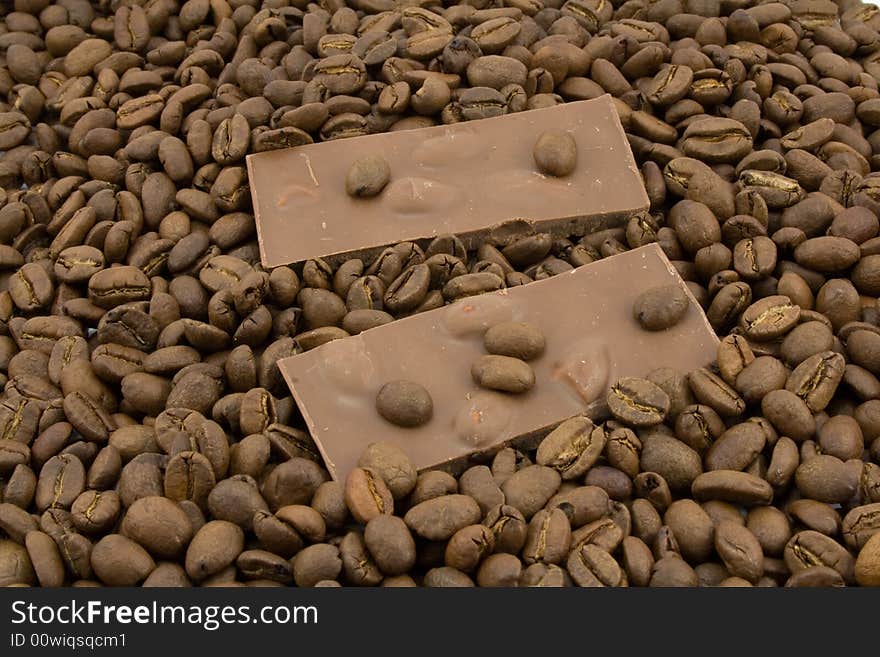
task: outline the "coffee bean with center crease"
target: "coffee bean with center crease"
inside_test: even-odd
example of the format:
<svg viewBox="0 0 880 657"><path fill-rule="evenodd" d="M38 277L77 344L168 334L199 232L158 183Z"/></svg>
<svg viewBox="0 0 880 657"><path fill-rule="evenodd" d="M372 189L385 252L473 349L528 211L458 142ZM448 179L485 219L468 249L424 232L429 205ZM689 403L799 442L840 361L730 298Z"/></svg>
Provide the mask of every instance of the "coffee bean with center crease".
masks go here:
<svg viewBox="0 0 880 657"><path fill-rule="evenodd" d="M565 421L547 435L542 441L537 451L536 460L538 464L554 468L559 471L563 479L567 480L579 478L596 463L605 448L606 438L604 431L600 428L596 428L588 418L581 416L576 416Z"/></svg>
<svg viewBox="0 0 880 657"><path fill-rule="evenodd" d="M146 300L150 297L150 284L148 279L142 271L130 266L120 266L100 271L89 279L89 300L106 310L125 303Z"/></svg>
<svg viewBox="0 0 880 657"><path fill-rule="evenodd" d="M846 582L852 582L854 575L855 559L845 548L832 538L813 530L807 530L796 533L788 542L783 553L785 563L791 573L796 574L809 568L817 566L826 566L832 568L840 574Z"/></svg>
<svg viewBox="0 0 880 657"><path fill-rule="evenodd" d="M422 263L407 269L390 283L383 298L384 305L391 313L400 313L415 309L420 305L427 295L431 279L431 273L428 265Z"/></svg>
<svg viewBox="0 0 880 657"><path fill-rule="evenodd" d="M49 508L69 508L76 498L85 488L86 473L82 462L75 456L71 454L61 454L50 459L41 468L35 495L35 500L38 510L43 511Z"/></svg>
<svg viewBox="0 0 880 657"><path fill-rule="evenodd" d="M390 442L376 442L368 446L361 455L357 466L378 474L386 484L395 499L399 499L409 494L416 485L417 477L417 472L404 450Z"/></svg>
<svg viewBox="0 0 880 657"><path fill-rule="evenodd" d="M669 408L669 398L664 391L648 380L631 377L621 379L612 386L607 396L607 403L613 415L620 420L634 426L652 426L662 422Z"/></svg>
<svg viewBox="0 0 880 657"><path fill-rule="evenodd" d="M615 587L624 585L624 574L616 560L607 552L596 546L587 544L571 552L566 563L567 568L572 578L578 586L587 587Z"/></svg>
<svg viewBox="0 0 880 657"><path fill-rule="evenodd" d="M526 563L533 563L540 562L552 564L558 564L567 556L571 543L571 528L569 520L565 512L559 508L550 511L542 510L536 513L531 520L523 552L523 556Z"/></svg>
<svg viewBox="0 0 880 657"><path fill-rule="evenodd" d="M360 522L365 524L378 515L389 515L393 513L394 503L393 496L385 483L378 474L368 469L360 468L354 468L348 475L345 482L344 495L346 504L353 517Z"/></svg>

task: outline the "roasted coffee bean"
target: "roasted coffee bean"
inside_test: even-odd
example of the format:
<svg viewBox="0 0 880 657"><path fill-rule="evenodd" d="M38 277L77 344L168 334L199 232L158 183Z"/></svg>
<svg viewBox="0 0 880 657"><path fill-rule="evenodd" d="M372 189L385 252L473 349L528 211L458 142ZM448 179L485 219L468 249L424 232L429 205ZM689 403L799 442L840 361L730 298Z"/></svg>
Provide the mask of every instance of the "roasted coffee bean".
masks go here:
<svg viewBox="0 0 880 657"><path fill-rule="evenodd" d="M607 397L607 402L612 413L620 420L635 426L651 426L661 423L668 412L670 400L664 391L648 380L629 377L619 380L611 389Z"/></svg>
<svg viewBox="0 0 880 657"><path fill-rule="evenodd" d="M343 538L339 545L339 557L342 563L342 574L345 580L354 585L377 585L382 579L382 573L367 549L363 535L358 531L350 531Z"/></svg>
<svg viewBox="0 0 880 657"><path fill-rule="evenodd" d="M528 361L538 357L543 353L545 346L545 338L538 328L527 323L504 322L490 327L484 335L483 339L486 350L491 354L506 356Z"/></svg>
<svg viewBox="0 0 880 657"><path fill-rule="evenodd" d="M144 580L155 567L155 563L146 550L132 540L120 534L109 534L95 544L91 554L91 566L95 574L104 584L112 586L132 586Z"/></svg>
<svg viewBox="0 0 880 657"><path fill-rule="evenodd" d="M351 514L359 521L365 524L370 520L378 515L389 514L393 513L393 496L384 481L376 474L369 470L355 467L347 477L345 487L345 501Z"/></svg>
<svg viewBox="0 0 880 657"><path fill-rule="evenodd" d="M795 481L798 488L806 497L823 502L838 503L849 500L855 492L858 484L859 471L854 471L844 462L834 456L822 454L806 460L798 467L795 473Z"/></svg>
<svg viewBox="0 0 880 657"><path fill-rule="evenodd" d="M71 520L78 530L89 535L102 533L111 529L117 521L121 510L121 501L116 491L107 491L99 492L91 490L86 490L74 502L71 508Z"/></svg>
<svg viewBox="0 0 880 657"><path fill-rule="evenodd" d="M644 329L654 331L665 330L677 324L685 315L689 306L689 300L687 295L679 285L665 285L648 290L641 294L636 300L633 307L633 313L636 319Z"/></svg>
<svg viewBox="0 0 880 657"><path fill-rule="evenodd" d="M718 470L700 474L693 482L692 491L697 500L719 500L739 503L745 505L757 505L768 504L773 498L773 492L769 484L756 476L747 473L727 470Z"/></svg>
<svg viewBox="0 0 880 657"><path fill-rule="evenodd" d="M839 573L845 581L850 582L854 579L855 560L844 547L831 538L812 530L806 530L797 533L790 539L785 548L784 554L785 564L793 575L815 566L823 566L832 568Z"/></svg>
<svg viewBox="0 0 880 657"><path fill-rule="evenodd" d="M743 399L737 394L736 390L729 386L719 377L706 369L702 368L691 372L689 376L689 382L695 398L702 404L710 407L723 417L734 417L740 415L745 409L746 405Z"/></svg>
<svg viewBox="0 0 880 657"><path fill-rule="evenodd" d="M136 501L128 508L121 526L123 533L160 558L173 558L181 554L189 543L193 533L189 518L173 501L163 497L144 497Z"/></svg>
<svg viewBox="0 0 880 657"><path fill-rule="evenodd" d="M807 407L813 412L819 412L825 409L833 396L843 376L844 366L844 360L842 356L831 351L823 351L812 356L801 362L789 376L786 385L786 390L793 393L805 402Z"/></svg>
<svg viewBox="0 0 880 657"><path fill-rule="evenodd" d="M719 524L715 529L715 548L729 573L736 577L741 577L750 582L756 582L764 572L764 555L757 538L745 527L734 522L726 521Z"/></svg>
<svg viewBox="0 0 880 657"><path fill-rule="evenodd" d="M533 149L533 157L540 172L556 177L565 177L573 172L577 163L577 145L573 137L567 133L558 133L544 132L538 138Z"/></svg>
<svg viewBox="0 0 880 657"><path fill-rule="evenodd" d="M564 480L579 478L596 463L605 448L606 438L604 431L600 428L596 428L588 418L581 416L576 416L564 422L546 436L539 447L536 457L537 464L554 468L559 471Z"/></svg>
<svg viewBox="0 0 880 657"><path fill-rule="evenodd" d="M376 399L376 409L381 416L393 424L404 427L418 427L430 421L433 411L433 404L429 392L422 386L412 381L400 380L387 383L379 390Z"/></svg>
<svg viewBox="0 0 880 657"><path fill-rule="evenodd" d="M395 499L401 499L410 493L416 485L417 474L415 469L405 452L398 446L385 442L379 442L369 445L358 460L358 466L379 475L388 487Z"/></svg>
<svg viewBox="0 0 880 657"><path fill-rule="evenodd" d="M205 524L195 533L186 550L185 565L187 575L195 581L201 581L222 571L236 560L243 550L244 546L244 535L241 529L235 524L221 520L214 520Z"/></svg>
<svg viewBox="0 0 880 657"><path fill-rule="evenodd" d="M578 586L587 587L620 586L624 585L624 574L618 563L609 553L594 545L586 544L572 551L568 559L566 566L572 578Z"/></svg>
<svg viewBox="0 0 880 657"><path fill-rule="evenodd" d="M62 454L49 459L41 468L35 495L35 501L37 508L41 511L51 508L69 508L85 487L86 474L82 462L75 456L71 454Z"/></svg>
<svg viewBox="0 0 880 657"><path fill-rule="evenodd" d="M854 576L857 583L863 586L876 586L880 579L880 567L877 566L880 559L878 556L880 541L876 537L872 537L860 550L854 566ZM839 567L834 569L839 571Z"/></svg>
<svg viewBox="0 0 880 657"><path fill-rule="evenodd" d="M522 393L531 389L535 382L535 374L529 365L524 361L509 356L487 355L481 357L472 364L471 373L474 382L487 389L511 393Z"/></svg>
<svg viewBox="0 0 880 657"><path fill-rule="evenodd" d="M350 196L367 198L377 196L390 181L390 168L386 160L380 155L364 156L352 164L346 176L346 191Z"/></svg>
<svg viewBox="0 0 880 657"><path fill-rule="evenodd" d="M516 508L527 518L531 518L552 496L557 490L561 481L559 473L554 469L539 465L530 465L514 473L502 485L502 491L504 492L507 504Z"/></svg>
<svg viewBox="0 0 880 657"><path fill-rule="evenodd" d="M473 499L467 496L454 494L441 496L420 503L409 509L404 517L407 526L420 537L434 541L448 540L456 532L466 526L474 524L480 520L481 515L479 507Z"/></svg>

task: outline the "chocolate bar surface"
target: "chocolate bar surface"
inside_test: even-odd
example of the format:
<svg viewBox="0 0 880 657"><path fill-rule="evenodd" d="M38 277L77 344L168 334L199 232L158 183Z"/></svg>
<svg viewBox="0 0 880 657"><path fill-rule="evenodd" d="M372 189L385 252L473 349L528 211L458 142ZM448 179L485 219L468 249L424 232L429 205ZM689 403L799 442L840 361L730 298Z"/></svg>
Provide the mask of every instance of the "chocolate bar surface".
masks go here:
<svg viewBox="0 0 880 657"><path fill-rule="evenodd" d="M647 195L611 99L607 95L600 98L458 124L344 139L249 155L247 160L262 261L267 268L324 256L332 261L343 255L370 257L387 245L401 241L425 239L444 233L457 233L470 249L492 227L517 218L534 222L538 230L560 236L582 234L622 224L630 216L648 207ZM538 172L532 151L537 138L547 130L570 133L577 144L577 166L572 174L558 178ZM382 155L390 166L390 183L374 198L354 198L346 193L346 176L353 161L368 155Z"/></svg>
<svg viewBox="0 0 880 657"><path fill-rule="evenodd" d="M642 291L658 285L685 285L658 246L653 244L534 283L460 300L450 305L377 327L355 336L333 341L278 363L333 477L343 480L367 445L383 439L402 447L419 470L460 463L473 453L491 452L515 440L529 440L574 414L602 412L608 387L621 376L642 376L663 365L686 372L713 362L718 342L703 312L688 291L689 307L681 321L670 329L655 332L643 330L633 316L633 303ZM482 334L490 327L504 321L528 322L541 330L546 340L545 352L531 363L537 382L529 392L513 395L479 388L471 378L471 364L485 353ZM412 381L425 387L433 399L433 417L418 428L400 428L383 419L376 410L376 393L386 382L402 379Z"/></svg>

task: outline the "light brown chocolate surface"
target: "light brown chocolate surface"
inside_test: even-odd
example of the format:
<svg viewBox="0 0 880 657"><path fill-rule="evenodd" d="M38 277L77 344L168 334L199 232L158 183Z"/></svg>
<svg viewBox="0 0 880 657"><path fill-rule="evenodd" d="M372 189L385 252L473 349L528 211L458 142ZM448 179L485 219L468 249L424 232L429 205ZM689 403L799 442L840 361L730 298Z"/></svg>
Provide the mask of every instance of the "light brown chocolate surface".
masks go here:
<svg viewBox="0 0 880 657"><path fill-rule="evenodd" d="M443 233L456 233L472 249L492 226L515 219L532 220L540 231L562 236L578 235L622 224L630 216L648 207L648 198L610 96L460 124L363 136L250 155L246 158L263 265L270 267L317 258L352 254L369 258L383 247L401 241L427 239ZM538 173L531 151L538 136L546 130L568 132L575 138L578 150L576 171L562 179ZM391 181L377 198L354 199L346 193L345 178L351 164L361 156L382 153L391 167Z"/></svg>
<svg viewBox="0 0 880 657"><path fill-rule="evenodd" d="M620 376L639 376L664 365L686 372L712 363L718 342L701 308L689 293L690 309L674 328L656 332L644 331L633 317L633 302L641 292L656 285L685 285L658 246L653 244L542 281L458 301L454 304L387 324L280 361L279 366L333 477L344 478L366 445L383 439L402 447L419 470L464 462L470 454L491 452L512 441L532 439L575 413L602 414L607 388ZM536 374L535 388L518 396L480 389L471 378L471 363L485 353L482 337L487 328L502 321L524 321L536 325L546 336L544 355L530 362ZM384 420L375 409L375 396L383 384L396 379L409 379L423 385L433 397L433 419L419 428L400 428ZM476 428L478 441L464 438Z"/></svg>

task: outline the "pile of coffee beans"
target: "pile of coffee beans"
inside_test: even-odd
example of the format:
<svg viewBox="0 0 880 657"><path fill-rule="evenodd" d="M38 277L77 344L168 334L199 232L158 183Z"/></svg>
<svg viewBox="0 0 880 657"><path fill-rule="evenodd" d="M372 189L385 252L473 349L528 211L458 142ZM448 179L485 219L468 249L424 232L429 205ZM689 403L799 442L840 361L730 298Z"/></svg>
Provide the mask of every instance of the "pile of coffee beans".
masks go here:
<svg viewBox="0 0 880 657"><path fill-rule="evenodd" d="M880 174L880 8L853 0L469 0L463 2L372 0L14 0L0 4L0 529L0 585L302 585L467 586L666 585L880 585ZM331 482L275 364L278 359L459 298L543 279L653 241L661 245L723 339L715 366L688 373L665 368L612 386L606 421L572 418L549 435L536 451L507 448L455 476L439 471L416 473L404 452L380 441L369 448L346 481ZM260 265L244 157L250 153L370 133L477 119L604 95L611 94L645 181L651 209L622 228L566 240L524 230L495 235L470 253L454 236L390 247L375 259L265 269ZM577 162L563 141L548 137L535 154L552 173ZM657 292L634 311L647 328L661 328L676 318ZM349 194L381 190L381 170L353 171Z"/></svg>

